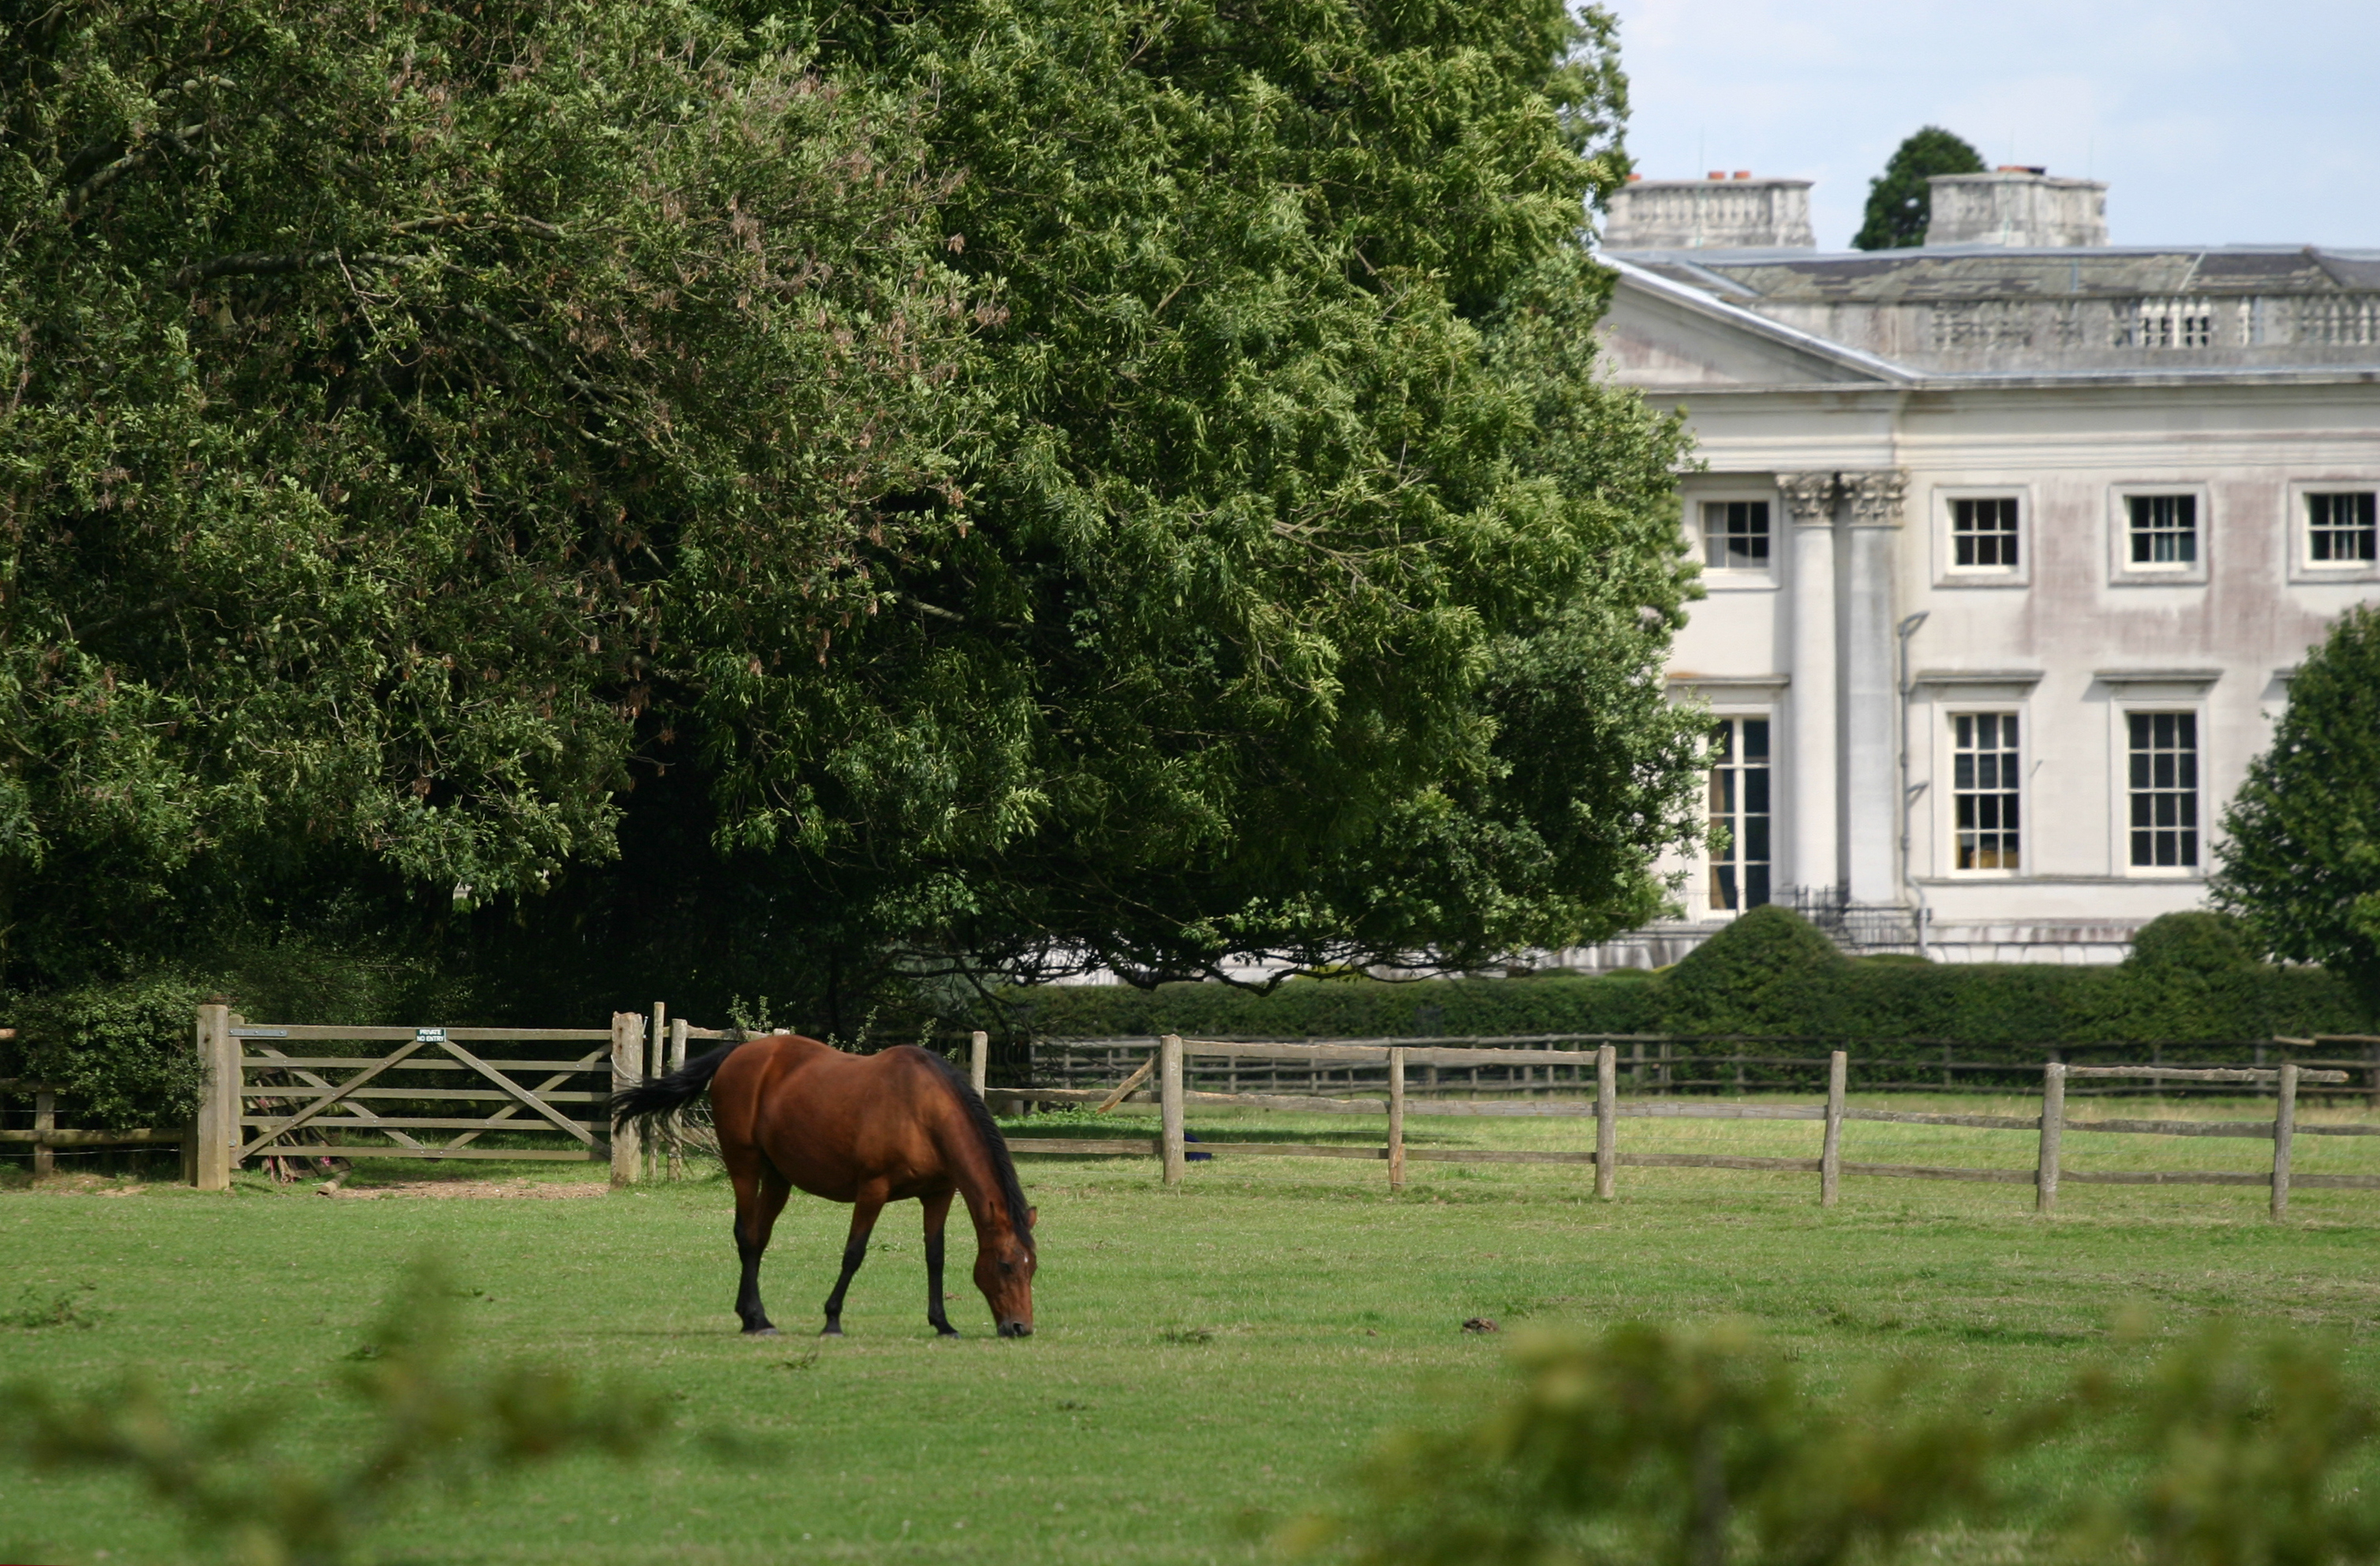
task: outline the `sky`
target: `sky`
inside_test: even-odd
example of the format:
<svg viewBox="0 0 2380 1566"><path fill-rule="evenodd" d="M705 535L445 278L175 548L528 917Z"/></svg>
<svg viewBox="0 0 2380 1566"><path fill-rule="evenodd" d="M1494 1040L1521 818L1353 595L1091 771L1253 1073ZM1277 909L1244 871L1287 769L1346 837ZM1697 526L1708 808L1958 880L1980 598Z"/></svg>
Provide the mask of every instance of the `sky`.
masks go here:
<svg viewBox="0 0 2380 1566"><path fill-rule="evenodd" d="M1847 249L1873 179L1902 139L1927 123L1951 129L1979 149L1986 167L2013 163L2106 181L2112 244L2254 243L2380 249L2380 0L2267 0L2216 6L2201 0L2003 0L1992 6L1936 0L1603 0L1620 18L1621 64L1631 79L1630 151L1645 178L1695 178L1713 169L1812 179L1813 223L1821 249Z"/></svg>

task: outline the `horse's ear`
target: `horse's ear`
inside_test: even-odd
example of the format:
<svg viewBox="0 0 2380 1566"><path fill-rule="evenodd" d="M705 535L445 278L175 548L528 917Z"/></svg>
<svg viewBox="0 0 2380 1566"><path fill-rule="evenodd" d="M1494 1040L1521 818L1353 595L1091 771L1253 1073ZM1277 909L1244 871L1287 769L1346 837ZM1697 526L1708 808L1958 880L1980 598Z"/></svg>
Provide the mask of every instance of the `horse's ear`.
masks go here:
<svg viewBox="0 0 2380 1566"><path fill-rule="evenodd" d="M1038 1207L1029 1206L1026 1210L1026 1219L1028 1230L1038 1226Z"/></svg>

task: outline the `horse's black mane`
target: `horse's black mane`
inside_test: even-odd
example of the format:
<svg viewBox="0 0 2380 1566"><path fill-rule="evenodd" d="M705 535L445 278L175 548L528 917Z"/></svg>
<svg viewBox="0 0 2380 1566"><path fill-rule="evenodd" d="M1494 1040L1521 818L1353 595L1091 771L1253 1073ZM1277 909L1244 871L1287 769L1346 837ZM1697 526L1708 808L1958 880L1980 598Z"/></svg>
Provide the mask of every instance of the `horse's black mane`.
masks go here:
<svg viewBox="0 0 2380 1566"><path fill-rule="evenodd" d="M1012 1225L1028 1252L1035 1250L1034 1233L1027 1216L1029 1209L1006 1143L983 1099L973 1088L967 1077L948 1058L929 1050L920 1050L939 1069L965 1111L984 1153L991 1164L1002 1193L1009 1209Z"/></svg>

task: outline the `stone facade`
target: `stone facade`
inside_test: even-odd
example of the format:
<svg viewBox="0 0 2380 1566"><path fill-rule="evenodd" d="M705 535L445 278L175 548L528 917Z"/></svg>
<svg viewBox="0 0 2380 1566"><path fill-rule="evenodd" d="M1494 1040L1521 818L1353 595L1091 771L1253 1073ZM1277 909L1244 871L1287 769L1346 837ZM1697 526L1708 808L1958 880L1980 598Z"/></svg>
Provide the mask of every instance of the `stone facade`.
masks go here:
<svg viewBox="0 0 2380 1566"><path fill-rule="evenodd" d="M2147 918L2202 904L2219 812L2268 738L2294 666L2344 609L2380 597L2372 516L2380 498L2380 254L2277 247L2163 249L2104 246L2103 187L2028 177L1962 176L1937 183L1937 221L1976 235L1966 196L2035 209L2030 244L1823 255L1803 245L1606 247L1619 285L1602 334L1611 373L1690 419L1699 464L1682 480L1687 532L1708 589L1674 649L1672 689L1706 702L1730 747L1715 757L1712 806L1735 840L1727 856L1685 866L1687 918L1563 961L1586 967L1668 962L1755 901L1800 904L1855 950L1925 950L1949 960L2114 961Z"/></svg>

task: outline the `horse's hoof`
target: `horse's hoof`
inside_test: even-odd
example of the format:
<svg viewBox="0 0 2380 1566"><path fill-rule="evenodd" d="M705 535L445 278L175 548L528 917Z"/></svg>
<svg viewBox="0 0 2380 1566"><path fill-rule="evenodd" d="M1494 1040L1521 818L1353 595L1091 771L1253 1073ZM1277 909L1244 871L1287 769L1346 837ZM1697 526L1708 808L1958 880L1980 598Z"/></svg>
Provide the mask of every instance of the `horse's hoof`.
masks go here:
<svg viewBox="0 0 2380 1566"><path fill-rule="evenodd" d="M839 1338L844 1335L839 1326L830 1325L821 1329L819 1336Z"/></svg>
<svg viewBox="0 0 2380 1566"><path fill-rule="evenodd" d="M743 1335L748 1338L773 1338L781 1335L780 1329L772 1326L763 1326L757 1328L748 1328L744 1329Z"/></svg>
<svg viewBox="0 0 2380 1566"><path fill-rule="evenodd" d="M950 1328L939 1328L937 1331L938 1338L944 1340L954 1340L960 1338L961 1334L956 1329Z"/></svg>

